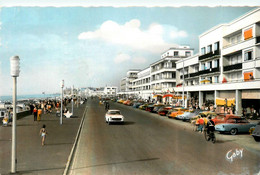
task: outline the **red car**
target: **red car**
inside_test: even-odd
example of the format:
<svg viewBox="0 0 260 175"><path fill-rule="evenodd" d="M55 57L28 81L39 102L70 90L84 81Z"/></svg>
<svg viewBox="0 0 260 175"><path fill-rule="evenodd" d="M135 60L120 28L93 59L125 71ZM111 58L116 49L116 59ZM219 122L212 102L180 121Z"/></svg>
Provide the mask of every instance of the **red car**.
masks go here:
<svg viewBox="0 0 260 175"><path fill-rule="evenodd" d="M167 107L161 108L158 112L159 115L166 116L168 113L172 108L173 107L169 106Z"/></svg>
<svg viewBox="0 0 260 175"><path fill-rule="evenodd" d="M241 117L230 114L225 114L227 115L222 114L221 115L217 115L214 119L211 119L214 121L215 125L221 123L227 123L225 122L229 119L237 118L241 118Z"/></svg>

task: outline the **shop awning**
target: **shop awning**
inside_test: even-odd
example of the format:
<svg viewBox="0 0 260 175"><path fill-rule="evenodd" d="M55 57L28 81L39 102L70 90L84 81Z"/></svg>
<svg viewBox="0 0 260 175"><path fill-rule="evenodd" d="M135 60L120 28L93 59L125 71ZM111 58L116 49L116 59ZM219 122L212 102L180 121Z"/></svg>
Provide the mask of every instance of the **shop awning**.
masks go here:
<svg viewBox="0 0 260 175"><path fill-rule="evenodd" d="M168 97L172 97L173 99L174 95L172 94L165 94L163 97L163 98Z"/></svg>
<svg viewBox="0 0 260 175"><path fill-rule="evenodd" d="M217 98L216 101L216 105L220 106L224 106L226 104L226 100L223 98ZM229 99L227 99L227 106L231 106L231 104L235 105L235 99L233 98Z"/></svg>
<svg viewBox="0 0 260 175"><path fill-rule="evenodd" d="M177 87L181 87L182 85L182 83L180 83L175 86Z"/></svg>
<svg viewBox="0 0 260 175"><path fill-rule="evenodd" d="M206 79L200 81L201 83L205 83L212 82L210 80Z"/></svg>

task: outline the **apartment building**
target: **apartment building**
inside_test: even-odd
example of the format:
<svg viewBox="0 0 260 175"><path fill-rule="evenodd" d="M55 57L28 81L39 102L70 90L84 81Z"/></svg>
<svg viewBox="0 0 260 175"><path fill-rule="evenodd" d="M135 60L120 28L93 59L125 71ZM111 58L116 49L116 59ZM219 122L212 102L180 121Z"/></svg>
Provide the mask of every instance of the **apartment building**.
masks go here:
<svg viewBox="0 0 260 175"><path fill-rule="evenodd" d="M122 78L120 82L120 92L132 92L133 90L133 83L132 85L133 79L134 81L137 77L137 73L141 70L139 69L132 69L128 71L127 70L126 77Z"/></svg>
<svg viewBox="0 0 260 175"><path fill-rule="evenodd" d="M218 99L235 99L235 108L236 114L241 114L242 108L253 107L259 112L260 106L260 27L260 7L227 24L222 24L211 29L199 36L199 43L200 51L196 63L194 57L190 57L177 62L177 69L178 83L182 83L183 79L183 69L184 71L184 83L182 87L176 87L175 91L179 93L184 93L191 99L198 101L199 106L202 106L206 102L214 104L216 107L218 104ZM197 72L193 70L199 70Z"/></svg>
<svg viewBox="0 0 260 175"><path fill-rule="evenodd" d="M194 50L188 46L180 46L175 48L171 48L162 53L159 60L149 65L149 67L138 71L140 72L133 72L133 70L128 71L126 75L132 75L132 79L129 82L127 81L131 79L126 77L121 80L121 89L120 94L126 94L129 96L133 96L139 98L150 100L154 94L160 94L169 92L173 92L173 89L176 85L176 61L180 60L180 59L189 57L189 56L193 55Z"/></svg>
<svg viewBox="0 0 260 175"><path fill-rule="evenodd" d="M155 91L156 92L162 92L173 91L173 87L177 86L176 85L176 61L180 60L180 59L189 57L189 56L193 55L193 50L195 49L192 49L188 46L181 46L177 48L171 48L166 51L161 55L161 59L155 62L150 65L151 69L151 89Z"/></svg>
<svg viewBox="0 0 260 175"><path fill-rule="evenodd" d="M152 98L151 81L150 72L151 74L151 68L149 67L146 68L137 73L137 79L133 80L133 92L135 97L137 98L148 99L148 100Z"/></svg>
<svg viewBox="0 0 260 175"><path fill-rule="evenodd" d="M117 93L118 89L117 91L118 88L114 86L107 86L105 87L104 88L104 95L108 97L112 97L117 95Z"/></svg>

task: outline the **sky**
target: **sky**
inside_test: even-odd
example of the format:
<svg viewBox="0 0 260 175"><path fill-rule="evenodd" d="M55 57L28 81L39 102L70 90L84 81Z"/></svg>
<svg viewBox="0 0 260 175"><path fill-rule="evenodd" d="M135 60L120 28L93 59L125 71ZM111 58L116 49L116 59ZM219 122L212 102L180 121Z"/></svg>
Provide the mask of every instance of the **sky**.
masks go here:
<svg viewBox="0 0 260 175"><path fill-rule="evenodd" d="M77 0L70 4L69 1L60 1L56 0L48 1L16 0L0 1L0 95L11 95L13 86L10 74L10 57L16 55L20 56L20 74L17 80L18 84L17 90L20 95L33 94L40 94L44 92L48 94L60 92L60 81L64 80L65 87L92 87L119 86L121 80L129 69L144 69L160 58L160 54L170 48L180 45L188 45L197 52L199 47L198 36L216 25L229 22L260 6L260 2L255 1L241 2L231 7L229 3L217 4L221 1L210 1L210 4L205 1L199 1L195 4L188 0L174 4L167 0L163 3L156 0L149 1L131 1L131 5L120 0L96 1L84 1Z"/></svg>

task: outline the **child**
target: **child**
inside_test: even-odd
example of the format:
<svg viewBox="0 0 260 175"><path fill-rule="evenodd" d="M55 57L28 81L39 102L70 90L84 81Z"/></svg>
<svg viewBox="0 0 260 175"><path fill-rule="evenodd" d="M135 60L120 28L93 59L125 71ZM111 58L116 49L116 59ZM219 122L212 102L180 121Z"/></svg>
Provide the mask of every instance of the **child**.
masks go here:
<svg viewBox="0 0 260 175"><path fill-rule="evenodd" d="M46 127L44 124L40 130L40 134L42 138L42 143L41 141L42 145L43 147L45 143L45 139L47 134L47 130L44 128Z"/></svg>

